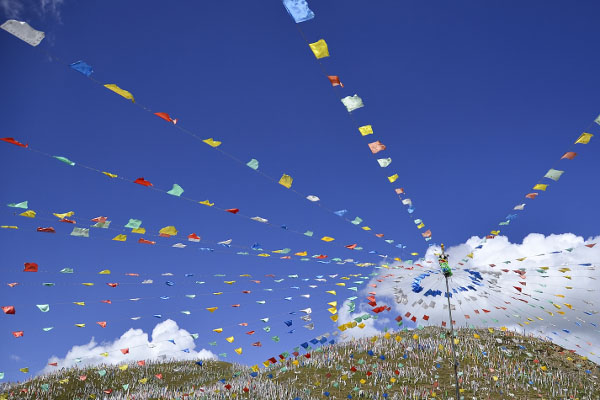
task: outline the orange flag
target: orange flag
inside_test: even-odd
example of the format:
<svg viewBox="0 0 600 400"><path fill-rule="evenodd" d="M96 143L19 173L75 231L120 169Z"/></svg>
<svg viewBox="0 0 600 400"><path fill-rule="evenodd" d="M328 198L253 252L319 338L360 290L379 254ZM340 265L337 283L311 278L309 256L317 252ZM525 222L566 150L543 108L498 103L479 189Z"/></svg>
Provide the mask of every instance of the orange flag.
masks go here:
<svg viewBox="0 0 600 400"><path fill-rule="evenodd" d="M28 146L28 144L24 144L18 141L13 138L9 137L5 138L0 138L1 141L3 141L22 147L27 148Z"/></svg>
<svg viewBox="0 0 600 400"><path fill-rule="evenodd" d="M572 160L578 154L574 152L567 152L560 158L563 159L567 159Z"/></svg>

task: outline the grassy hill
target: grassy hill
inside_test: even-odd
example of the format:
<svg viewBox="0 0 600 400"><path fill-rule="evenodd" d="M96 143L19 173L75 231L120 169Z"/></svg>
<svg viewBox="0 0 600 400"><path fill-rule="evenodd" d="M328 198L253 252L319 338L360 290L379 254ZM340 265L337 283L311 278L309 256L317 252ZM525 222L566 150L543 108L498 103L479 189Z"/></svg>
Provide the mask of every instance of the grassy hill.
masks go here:
<svg viewBox="0 0 600 400"><path fill-rule="evenodd" d="M419 399L447 399L455 397L454 374L449 338L445 330L431 327L422 330L396 332L309 350L304 354L286 359L256 373L246 366L216 361L205 361L202 366L190 361L147 362L145 366L99 366L62 370L18 384L5 385L1 390L3 398L28 399L229 399L235 398L290 399L358 398ZM460 329L456 335L461 395L466 399L600 399L600 369L597 365L574 353L548 342L507 332L465 329Z"/></svg>

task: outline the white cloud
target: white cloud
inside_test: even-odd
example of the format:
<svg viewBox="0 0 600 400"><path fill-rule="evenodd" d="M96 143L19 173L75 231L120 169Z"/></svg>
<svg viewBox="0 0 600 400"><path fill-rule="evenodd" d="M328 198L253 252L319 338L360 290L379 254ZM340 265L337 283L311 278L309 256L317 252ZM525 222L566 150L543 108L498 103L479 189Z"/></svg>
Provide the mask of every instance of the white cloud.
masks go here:
<svg viewBox="0 0 600 400"><path fill-rule="evenodd" d="M156 325L152 332L150 341L148 335L140 329L130 329L114 341L97 343L93 337L88 344L72 346L63 359L53 355L47 363L57 362L60 367L82 366L102 364L120 364L126 362L134 362L140 360L152 360L164 358L182 360L217 359L216 355L210 351L205 349L195 351L196 344L188 331L179 327L175 321L169 319ZM53 371L55 367L48 366L41 372L45 373ZM129 348L129 354L123 355L120 350ZM105 352L109 352L108 357L100 356ZM183 352L186 348L190 352ZM175 344L168 340L174 340ZM76 361L81 358L81 362Z"/></svg>
<svg viewBox="0 0 600 400"><path fill-rule="evenodd" d="M0 0L0 8L7 18L24 18L25 16L24 11L32 11L42 17L46 17L47 16L55 18L59 21L61 20L61 9L65 2L65 0Z"/></svg>
<svg viewBox="0 0 600 400"><path fill-rule="evenodd" d="M472 325L478 326L513 327L544 338L552 338L554 342L599 362L600 348L598 338L600 323L600 298L597 287L600 282L597 267L578 264L600 264L600 236L588 240L570 233L556 235L529 234L521 243L511 243L506 237L500 236L488 241L482 248L474 252L474 258L463 266L457 265L481 243L481 238L473 237L461 244L447 249L454 272L451 282L451 288L472 286L479 290L454 293L452 300L453 318L459 326ZM373 278L370 283L376 285L377 301L379 305L386 303L392 307L391 313L386 315L393 318L401 314L406 325L405 313L409 312L417 318L417 323L439 325L448 319L447 301L443 295L434 296L424 296L428 289L445 292L445 281L439 270L435 253L440 248L430 247L423 262L410 271L410 265L396 264L404 269L389 270L395 276L381 281ZM357 328L347 330L346 334L354 337L378 334L378 328L396 324L383 325L381 318L377 321L368 320L364 331ZM346 322L370 309L366 303L356 307L362 311L351 315L346 310L340 310L339 324ZM475 286L465 268L481 273L483 286ZM433 270L419 282L424 289L419 293L413 292L412 287L416 277ZM593 249L582 245L592 242L599 243ZM365 296L374 288L364 288L361 294ZM521 276L513 271L521 269L527 272ZM568 248L574 249L554 254L548 254ZM517 291L514 286L522 287L522 295ZM422 319L424 315L429 315L429 322ZM558 304L561 308L557 309L551 302ZM560 268L571 268L561 273ZM545 272L539 267L549 267ZM383 276L388 271L381 268ZM516 259L528 257L520 262ZM492 311L486 314L483 309Z"/></svg>

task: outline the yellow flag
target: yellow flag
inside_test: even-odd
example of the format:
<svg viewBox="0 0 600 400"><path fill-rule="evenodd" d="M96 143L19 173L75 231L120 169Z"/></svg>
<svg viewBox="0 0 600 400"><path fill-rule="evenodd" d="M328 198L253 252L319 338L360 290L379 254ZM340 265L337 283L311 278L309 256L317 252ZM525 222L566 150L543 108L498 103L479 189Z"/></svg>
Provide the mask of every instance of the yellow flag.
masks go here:
<svg viewBox="0 0 600 400"><path fill-rule="evenodd" d="M61 219L63 219L67 217L69 217L75 214L75 212L71 211L70 212L64 213L53 213L53 215Z"/></svg>
<svg viewBox="0 0 600 400"><path fill-rule="evenodd" d="M261 253L256 256L265 257L270 257L270 254L266 253Z"/></svg>
<svg viewBox="0 0 600 400"><path fill-rule="evenodd" d="M582 133L575 143L576 144L585 144L589 143L589 142L593 136L593 134L589 133Z"/></svg>
<svg viewBox="0 0 600 400"><path fill-rule="evenodd" d="M391 379L390 377L390 382L392 383L396 382L396 378L392 377Z"/></svg>
<svg viewBox="0 0 600 400"><path fill-rule="evenodd" d="M217 328L212 330L217 333L221 333L223 330L223 328Z"/></svg>
<svg viewBox="0 0 600 400"><path fill-rule="evenodd" d="M148 378L143 378L138 381L138 382L143 384L147 382Z"/></svg>
<svg viewBox="0 0 600 400"><path fill-rule="evenodd" d="M118 241L122 241L122 242L126 241L127 237L128 236L124 234L120 234L118 235L111 240Z"/></svg>
<svg viewBox="0 0 600 400"><path fill-rule="evenodd" d="M480 339L480 335L479 335L475 333L473 335L475 339Z"/></svg>
<svg viewBox="0 0 600 400"><path fill-rule="evenodd" d="M160 229L159 233L163 235L175 236L178 232L174 226L167 226Z"/></svg>
<svg viewBox="0 0 600 400"><path fill-rule="evenodd" d="M388 177L389 182L392 183L396 181L399 177L398 173Z"/></svg>
<svg viewBox="0 0 600 400"><path fill-rule="evenodd" d="M292 177L286 174L283 174L279 181L279 184L289 189L292 185L293 179Z"/></svg>
<svg viewBox="0 0 600 400"><path fill-rule="evenodd" d="M328 310L331 314L335 314L337 313L337 309L334 307L330 307L332 308L328 308Z"/></svg>
<svg viewBox="0 0 600 400"><path fill-rule="evenodd" d="M337 307L337 301L333 301L328 303L326 303L332 307Z"/></svg>
<svg viewBox="0 0 600 400"><path fill-rule="evenodd" d="M420 337L416 334L414 334L413 337L414 340L418 340L419 338Z"/></svg>
<svg viewBox="0 0 600 400"><path fill-rule="evenodd" d="M545 191L548 185L546 184L536 184L533 188L533 190L538 190Z"/></svg>
<svg viewBox="0 0 600 400"><path fill-rule="evenodd" d="M336 283L337 286L341 286L344 287L347 285L343 282Z"/></svg>
<svg viewBox="0 0 600 400"><path fill-rule="evenodd" d="M128 365L126 363L125 365L119 366L119 369L123 371L128 369Z"/></svg>
<svg viewBox="0 0 600 400"><path fill-rule="evenodd" d="M145 228L141 227L137 228L135 228L130 232L140 234L145 234L146 232Z"/></svg>
<svg viewBox="0 0 600 400"><path fill-rule="evenodd" d="M362 323L358 324L358 326L361 330L362 329L366 326L364 322L360 322Z"/></svg>
<svg viewBox="0 0 600 400"><path fill-rule="evenodd" d="M424 227L425 225L425 224L421 222L418 226L417 224L417 228L420 229Z"/></svg>
<svg viewBox="0 0 600 400"><path fill-rule="evenodd" d="M299 252L294 254L294 255L299 256L307 256L307 252L305 251L301 252Z"/></svg>
<svg viewBox="0 0 600 400"><path fill-rule="evenodd" d="M386 339L390 339L391 335L389 332L387 332L384 334L384 338Z"/></svg>
<svg viewBox="0 0 600 400"><path fill-rule="evenodd" d="M94 283L82 283L82 285L87 286L94 286Z"/></svg>
<svg viewBox="0 0 600 400"><path fill-rule="evenodd" d="M299 365L299 361L297 360L293 360L292 363L294 365Z"/></svg>
<svg viewBox="0 0 600 400"><path fill-rule="evenodd" d="M216 295L221 295L224 293L222 292L214 292L211 294Z"/></svg>
<svg viewBox="0 0 600 400"><path fill-rule="evenodd" d="M99 354L104 357L108 357L109 353L108 352L104 352Z"/></svg>
<svg viewBox="0 0 600 400"><path fill-rule="evenodd" d="M107 275L111 273L111 271L109 270L103 270L98 273L100 274Z"/></svg>
<svg viewBox="0 0 600 400"><path fill-rule="evenodd" d="M259 370L259 366L257 365L252 366L251 368L253 372L258 372Z"/></svg>
<svg viewBox="0 0 600 400"><path fill-rule="evenodd" d="M358 128L362 136L373 134L373 130L371 125L366 125Z"/></svg>
<svg viewBox="0 0 600 400"><path fill-rule="evenodd" d="M330 319L335 322L338 320L338 316L337 314L335 315L330 316Z"/></svg>
<svg viewBox="0 0 600 400"><path fill-rule="evenodd" d="M226 339L229 343L233 343L234 341L234 336L230 336L232 337L227 337Z"/></svg>
<svg viewBox="0 0 600 400"><path fill-rule="evenodd" d="M269 367L270 363L268 360L266 361L264 361L263 364L265 367Z"/></svg>
<svg viewBox="0 0 600 400"><path fill-rule="evenodd" d="M231 285L235 283L237 281L224 281L224 283L229 284Z"/></svg>
<svg viewBox="0 0 600 400"><path fill-rule="evenodd" d="M210 307L205 309L212 313L213 312L217 310L219 308L217 307Z"/></svg>
<svg viewBox="0 0 600 400"><path fill-rule="evenodd" d="M500 232L500 230L496 230L489 232L493 235L498 235Z"/></svg>
<svg viewBox="0 0 600 400"><path fill-rule="evenodd" d="M215 203L210 203L210 201L208 200L203 200L205 201L200 201L199 204L205 205L210 207L215 205L213 204Z"/></svg>
<svg viewBox="0 0 600 400"><path fill-rule="evenodd" d="M321 240L326 242L330 242L335 240L334 238L327 236L323 236L325 237L321 238Z"/></svg>
<svg viewBox="0 0 600 400"><path fill-rule="evenodd" d="M222 142L213 140L213 138L209 138L204 140L203 141L203 142L214 148L215 148L221 145Z"/></svg>
<svg viewBox="0 0 600 400"><path fill-rule="evenodd" d="M239 348L234 349L235 352L239 355L243 354L242 353L242 349L241 347Z"/></svg>
<svg viewBox="0 0 600 400"><path fill-rule="evenodd" d="M337 327L339 328L338 329L341 331L345 331L347 329L346 325L341 325Z"/></svg>
<svg viewBox="0 0 600 400"><path fill-rule="evenodd" d="M78 323L80 324L75 324L76 327L83 328L85 327L85 323Z"/></svg>
<svg viewBox="0 0 600 400"><path fill-rule="evenodd" d="M29 372L29 368L27 367L23 368L21 368L18 370L24 373L28 373Z"/></svg>
<svg viewBox="0 0 600 400"><path fill-rule="evenodd" d="M322 38L318 41L313 43L310 43L309 45L316 58L318 59L322 58L327 57L330 55L328 49L327 43Z"/></svg>
<svg viewBox="0 0 600 400"><path fill-rule="evenodd" d="M81 301L83 302L73 302L73 304L81 306L85 306L85 302Z"/></svg>
<svg viewBox="0 0 600 400"><path fill-rule="evenodd" d="M27 210L22 213L18 215L31 218L35 218L36 214L36 212L32 210Z"/></svg>
<svg viewBox="0 0 600 400"><path fill-rule="evenodd" d="M359 382L362 384L365 384L367 381L363 378L362 380L361 378Z"/></svg>
<svg viewBox="0 0 600 400"><path fill-rule="evenodd" d="M7 229L18 229L18 226L11 226L7 225L4 225L0 226L0 228Z"/></svg>
<svg viewBox="0 0 600 400"><path fill-rule="evenodd" d="M128 91L124 90L120 88L115 84L105 84L104 87L120 95L125 98L130 100L133 102L135 102L133 95Z"/></svg>
<svg viewBox="0 0 600 400"><path fill-rule="evenodd" d="M60 385L61 384L65 384L69 382L69 378L67 378L59 380Z"/></svg>
<svg viewBox="0 0 600 400"><path fill-rule="evenodd" d="M119 176L118 175L107 172L105 172L103 171L102 173L111 178L115 178Z"/></svg>
<svg viewBox="0 0 600 400"><path fill-rule="evenodd" d="M336 291L334 290L330 290L328 291L325 292L333 295L336 295Z"/></svg>

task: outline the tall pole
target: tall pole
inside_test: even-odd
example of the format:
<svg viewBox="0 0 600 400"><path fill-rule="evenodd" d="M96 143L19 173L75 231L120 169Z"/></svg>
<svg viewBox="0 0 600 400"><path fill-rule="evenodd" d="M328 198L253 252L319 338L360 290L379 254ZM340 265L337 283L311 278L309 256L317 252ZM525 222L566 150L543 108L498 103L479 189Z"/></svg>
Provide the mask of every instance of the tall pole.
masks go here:
<svg viewBox="0 0 600 400"><path fill-rule="evenodd" d="M450 339L453 356L454 368L455 381L456 393L456 400L460 400L460 392L458 376L458 362L456 357L456 353L454 339L453 320L451 310L450 293L449 286L449 282L448 278L453 275L451 269L448 264L448 257L445 253L444 244L441 245L442 253L438 256L438 261L443 273L445 278L447 291L446 294L448 306L449 318L450 334Z"/></svg>

